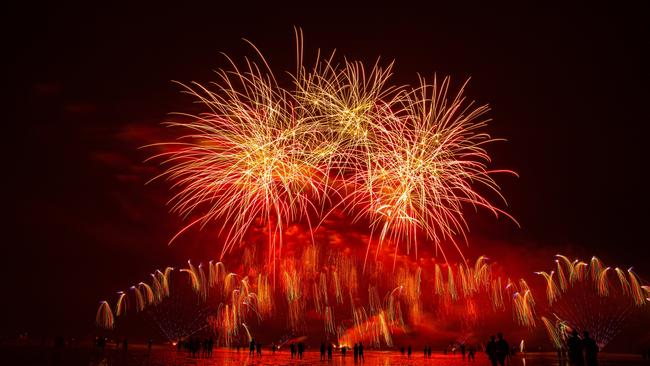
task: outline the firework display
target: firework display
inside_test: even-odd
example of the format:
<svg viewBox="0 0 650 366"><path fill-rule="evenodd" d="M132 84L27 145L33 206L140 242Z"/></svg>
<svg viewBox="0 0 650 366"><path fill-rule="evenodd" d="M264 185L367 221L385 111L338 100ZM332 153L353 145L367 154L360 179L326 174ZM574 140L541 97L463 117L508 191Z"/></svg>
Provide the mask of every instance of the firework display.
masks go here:
<svg viewBox="0 0 650 366"><path fill-rule="evenodd" d="M464 96L466 83L456 90L449 78L419 78L416 86L391 84L393 65L365 67L363 63L318 55L310 67L304 60L301 34L297 31L297 69L279 78L258 50L259 62L248 59L241 66L229 58L230 67L218 70L216 82L180 84L195 99L197 112L175 114L175 121L166 123L175 131L184 131L177 140L147 146L156 151L151 158L165 170L154 178L169 181L173 193L168 205L187 222L170 241L194 227L217 227L220 253L214 261L155 271L150 277L118 293L114 302L100 302L95 324L108 330L120 325L128 314L147 314L171 342L201 332L213 335L218 345L231 346L251 341L265 324L273 324L275 340L300 338L311 332L341 347L363 341L375 347L392 347L396 336L412 334L427 327L449 327L459 343L469 339L471 330L491 318L504 317L529 333L543 327L558 350L564 346L568 330L590 330L601 348L608 344L631 312L650 303L650 290L633 271L607 267L595 257L588 263L558 255L553 271L535 273L544 280L544 290L537 292L531 279L510 277L502 266L484 256L469 262L461 248L468 243L466 209L481 210L516 221L493 200L505 202L494 175L515 173L509 170L492 169L486 147L496 140L486 133L488 105L478 105Z"/></svg>
<svg viewBox="0 0 650 366"><path fill-rule="evenodd" d="M170 202L174 211L191 220L180 234L192 226L220 222L223 241L222 255L231 251L243 240L256 219L268 226L268 261L276 270L276 259L282 256L283 232L293 222L306 223L312 231L335 210L342 208L355 220L366 219L372 238L378 239L373 251L376 258L384 243L390 243L397 255L401 247L417 255L418 241L428 241L445 257L445 246L450 244L462 255L456 238L464 236L468 226L462 213L466 207L485 208L496 215L506 213L492 204L477 186L500 195L493 175L514 172L488 169L489 156L484 147L494 141L485 131L487 106L477 106L463 97L464 85L454 94L449 77L429 84L423 77L417 87L390 86L391 67L383 68L376 64L368 71L360 62L334 63L333 58L317 59L311 70L303 65L301 38L298 34L298 71L290 76L294 86L282 88L260 53L261 66L249 60L242 69L231 60L231 69L218 71L219 80L207 86L195 83L184 87L205 110L197 114L183 114L167 125L189 131L177 141L152 145L162 151L151 158L168 167L160 176L170 181L176 192ZM373 246L368 242L367 256Z"/></svg>

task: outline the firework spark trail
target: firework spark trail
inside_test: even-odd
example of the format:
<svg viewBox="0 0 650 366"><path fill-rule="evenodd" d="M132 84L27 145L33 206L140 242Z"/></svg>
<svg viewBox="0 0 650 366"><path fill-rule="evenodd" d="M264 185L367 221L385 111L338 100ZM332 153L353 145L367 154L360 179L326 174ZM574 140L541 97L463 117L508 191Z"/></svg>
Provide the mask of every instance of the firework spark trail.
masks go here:
<svg viewBox="0 0 650 366"><path fill-rule="evenodd" d="M615 268L615 272L617 275L618 280L619 278L619 283L624 295L629 295L631 290L631 286L627 278L627 273L619 268Z"/></svg>
<svg viewBox="0 0 650 366"><path fill-rule="evenodd" d="M555 260L556 264L557 282L559 286L559 290L561 291L565 291L568 285L568 281L566 276L565 273L564 267L567 263L562 263L560 258L559 258Z"/></svg>
<svg viewBox="0 0 650 366"><path fill-rule="evenodd" d="M549 273L541 271L534 273L543 276L547 284L546 287L546 293L549 304L553 305L551 304L556 300L559 295L558 287L554 279L554 270Z"/></svg>
<svg viewBox="0 0 650 366"><path fill-rule="evenodd" d="M517 292L513 295L513 310L514 316L516 320L520 325L532 328L536 326L535 317L534 302L532 292L529 290L525 290L523 293Z"/></svg>
<svg viewBox="0 0 650 366"><path fill-rule="evenodd" d="M117 299L115 310L116 308L115 315L118 317L124 314L126 305L125 304L126 295L124 292L120 291L118 293L118 301Z"/></svg>
<svg viewBox="0 0 650 366"><path fill-rule="evenodd" d="M134 294L136 310L138 312L143 311L146 305L144 298L140 289L138 286L131 286L130 289Z"/></svg>
<svg viewBox="0 0 650 366"><path fill-rule="evenodd" d="M151 303L155 304L159 304L162 301L163 297L163 289L158 276L154 273L150 274L152 286L151 284L150 289L152 293L152 297L153 301Z"/></svg>
<svg viewBox="0 0 650 366"><path fill-rule="evenodd" d="M154 300L155 298L154 293L151 287L147 284L143 282L139 282L137 286L138 291L142 294L143 300L143 304L145 305L149 305L154 304Z"/></svg>
<svg viewBox="0 0 650 366"><path fill-rule="evenodd" d="M101 301L98 310L96 314L96 319L95 321L97 326L107 329L111 329L114 328L114 319L113 314L110 308L110 305L105 301Z"/></svg>
<svg viewBox="0 0 650 366"><path fill-rule="evenodd" d="M566 322L556 317L555 323L542 315L541 319L546 329L547 333L553 344L556 349L560 350L566 348L566 344L567 336L571 328L567 324Z"/></svg>
<svg viewBox="0 0 650 366"><path fill-rule="evenodd" d="M645 304L643 289L637 276L634 272L632 268L628 269L629 278L629 282L632 296L634 300L635 305L640 306Z"/></svg>
<svg viewBox="0 0 650 366"><path fill-rule="evenodd" d="M491 285L492 289L492 299L493 311L503 310L505 306L503 299L503 290L502 281L500 277L492 281Z"/></svg>
<svg viewBox="0 0 650 366"><path fill-rule="evenodd" d="M532 292L526 281L522 278L517 283L513 282L508 278L504 289L511 301L513 315L513 319L518 325L530 328L536 328L536 323L535 318L536 312L535 307L536 303Z"/></svg>
<svg viewBox="0 0 650 366"><path fill-rule="evenodd" d="M560 283L560 290L565 291L569 283L573 283L576 279L575 276L576 276L573 263L569 259L569 258L561 254L556 255L557 272L563 274L558 276ZM565 274L565 273L568 273L568 279Z"/></svg>

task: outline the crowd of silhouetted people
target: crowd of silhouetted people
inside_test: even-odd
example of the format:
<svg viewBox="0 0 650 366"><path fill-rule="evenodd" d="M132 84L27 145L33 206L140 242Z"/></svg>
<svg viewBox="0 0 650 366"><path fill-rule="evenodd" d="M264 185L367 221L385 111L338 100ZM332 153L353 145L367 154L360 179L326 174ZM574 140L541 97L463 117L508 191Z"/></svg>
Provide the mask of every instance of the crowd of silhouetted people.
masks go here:
<svg viewBox="0 0 650 366"><path fill-rule="evenodd" d="M185 340L178 340L176 344L178 351L185 351L192 357L197 358L201 357L204 358L208 358L212 357L214 345L213 337L202 339L198 337L190 337Z"/></svg>
<svg viewBox="0 0 650 366"><path fill-rule="evenodd" d="M574 330L566 343L566 349L558 349L558 357L562 360L568 359L571 365L584 366L597 366L597 356L599 349L594 339L590 337L587 331L583 332L583 337L579 336L578 332ZM509 359L516 351L516 347L511 348L501 332L491 336L489 341L485 345L485 352L492 366L504 366L509 363ZM177 345L178 351L186 351L192 358L207 358L212 357L214 342L212 337L203 339L196 337L190 337L184 340L178 340ZM455 356L458 351L464 360L475 361L476 347L462 343L454 343L443 349L444 355L451 353ZM335 348L339 350L342 356L346 357L348 346L336 347L331 343L323 341L320 345L320 361L332 360ZM306 348L303 342L291 342L288 347L291 359L302 359ZM250 357L262 357L262 343L251 338L248 347ZM354 344L352 348L355 363L365 361L363 344L359 342ZM413 357L413 349L411 345L399 347L400 353L409 359ZM126 338L121 341L115 339L115 349L121 349L125 354L129 345ZM106 348L107 339L103 337L96 337L95 346L102 351ZM431 346L425 345L423 349L423 358L431 358L433 350ZM273 354L279 347L274 342L270 347ZM153 342L150 338L147 342L147 347L150 352ZM643 359L650 359L650 353L643 352ZM238 353L241 346L236 345Z"/></svg>
<svg viewBox="0 0 650 366"><path fill-rule="evenodd" d="M511 363L510 359L518 351L518 347L511 347L501 332L491 336L488 342L484 345L475 345L462 342L455 342L442 349L444 355L459 353L463 360L470 362L475 361L477 350L484 349L491 366L504 366ZM573 330L562 348L557 350L561 366L567 364L574 366L597 366L599 349L597 342L585 330L581 336L577 330ZM176 343L178 351L186 351L191 358L208 358L212 357L215 341L211 338L189 337ZM337 346L330 342L322 341L320 345L320 361L332 361L335 351L338 351L342 357L346 357L348 351L352 351L355 363L365 361L363 344L359 342L350 347L346 345ZM303 342L292 342L288 344L291 359L303 359L306 347ZM251 338L248 347L250 357L262 357L262 343ZM109 341L106 337L95 337L94 345L99 352L98 355L103 355ZM115 350L120 350L125 356L128 349L128 339L118 339L113 339ZM400 347L399 351L403 357L413 358L413 347L409 344ZM63 337L56 337L53 342L55 351L64 349L67 345ZM422 350L422 354L425 359L432 358L433 347L425 344ZM639 352L644 360L650 360L650 350ZM273 355L281 347L273 342L269 347ZM146 340L147 351L152 352L153 339ZM236 345L238 353L242 345ZM55 352L55 357L60 354Z"/></svg>
<svg viewBox="0 0 650 366"><path fill-rule="evenodd" d="M486 345L486 353L490 361L492 366L503 366L506 364L506 360L510 358L511 354L511 350L509 344L503 337L503 333L498 333L496 337L493 335L490 337L490 341Z"/></svg>
<svg viewBox="0 0 650 366"><path fill-rule="evenodd" d="M512 358L517 352L524 352L519 347L510 345L502 333L496 333L485 343L476 343L463 338L452 342L446 346L439 348L437 352L458 357L470 363L475 361L477 355L493 366L502 366L515 364ZM600 349L596 340L586 330L580 333L573 329L562 346L557 350L558 366L597 366ZM114 361L126 363L129 348L129 339L109 337L94 336L92 357L98 362ZM313 351L320 350L320 359L324 364L340 357L344 359L353 355L355 364L365 362L364 345L360 342L353 345L340 344L330 341L322 341ZM73 338L65 338L61 336L47 338L43 336L40 343L41 347L54 347L51 356L53 365L65 364L70 356L83 352L83 343ZM216 342L211 338L192 336L174 343L182 357L187 353L187 357L196 358L211 358ZM404 358L403 363L411 362L413 357L431 359L434 347L429 344L418 343L415 348L410 344L406 343L396 348ZM291 359L302 360L308 346L297 340L268 344L269 353L274 353L282 348L290 352ZM232 348L237 348L237 352L248 345L249 358L262 358L262 343L252 338L248 343L232 344ZM644 360L650 360L650 349L644 346L642 351L639 347L637 355ZM33 345L26 336L21 336L17 345ZM148 352L152 352L153 340L148 338L144 344ZM134 358L142 354L142 347L139 343ZM289 357L285 352L278 357ZM72 349L74 353L63 352L68 349ZM125 361L118 361L121 357Z"/></svg>
<svg viewBox="0 0 650 366"><path fill-rule="evenodd" d="M559 358L562 359L565 352L571 365L585 366L598 366L597 357L599 350L599 348L595 340L591 338L588 331L583 331L583 336L581 339L577 330L573 330L571 336L567 339L566 346L566 352L564 349L558 350Z"/></svg>
<svg viewBox="0 0 650 366"><path fill-rule="evenodd" d="M297 344L293 342L291 342L289 346L291 355L291 359L297 358L302 360L305 349L305 345L301 342L298 342Z"/></svg>

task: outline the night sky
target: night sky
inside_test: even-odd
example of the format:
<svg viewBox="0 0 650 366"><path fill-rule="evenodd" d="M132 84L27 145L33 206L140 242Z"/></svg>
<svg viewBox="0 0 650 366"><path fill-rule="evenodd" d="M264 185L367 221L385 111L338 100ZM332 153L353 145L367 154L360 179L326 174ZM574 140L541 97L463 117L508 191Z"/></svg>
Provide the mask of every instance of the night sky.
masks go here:
<svg viewBox="0 0 650 366"><path fill-rule="evenodd" d="M313 56L318 48L372 64L380 56L386 63L396 59L394 82L415 84L418 76L451 75L456 86L469 77L468 97L491 105L489 133L508 140L490 147L495 167L515 170L521 177L498 177L512 214L522 226L484 214L470 215L471 253L490 254L512 245L526 262L526 254L563 252L588 258L593 254L614 265L635 266L642 277L650 278L649 251L647 242L648 202L646 174L649 88L647 10L631 5L542 8L519 4L495 7L419 7L339 6L322 2L312 6L257 5L235 1L232 5L207 7L182 2L181 8L163 7L156 3L134 8L132 4L98 6L34 5L4 10L9 21L3 22L6 115L4 119L3 190L5 197L2 273L3 293L0 309L0 337L10 337L24 330L36 334L84 334L91 333L97 302L160 267L215 257L219 247L212 233L190 233L170 248L167 243L183 222L165 207L168 185L163 182L145 183L160 171L154 163L143 163L149 152L139 148L169 134L160 124L174 111L191 111L191 101L170 81L215 80L214 69L227 66L223 51L237 60L254 54L242 37L256 43L278 75L295 68L293 26L303 27L306 56Z"/></svg>

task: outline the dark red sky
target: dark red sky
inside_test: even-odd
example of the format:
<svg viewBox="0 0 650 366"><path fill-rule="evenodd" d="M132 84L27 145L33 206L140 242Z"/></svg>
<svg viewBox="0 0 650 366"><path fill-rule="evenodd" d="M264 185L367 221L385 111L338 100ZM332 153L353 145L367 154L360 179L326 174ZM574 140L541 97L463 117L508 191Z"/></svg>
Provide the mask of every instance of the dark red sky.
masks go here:
<svg viewBox="0 0 650 366"><path fill-rule="evenodd" d="M510 140L492 147L495 166L516 170L521 177L499 179L521 230L510 223L489 218L472 219L472 235L486 240L484 246L472 246L472 251L490 254L490 241L587 256L594 254L621 266L635 264L647 278L650 249L647 244L648 198L645 178L649 90L646 10L632 5L539 8L522 4L494 7L420 7L336 6L325 3L309 6L252 5L244 2L208 8L183 2L180 8L125 4L100 7L55 4L4 9L4 70L9 78L3 95L9 109L4 120L3 189L8 199L4 222L2 276L5 296L0 307L0 336L14 335L17 331L82 333L90 328L98 300L147 275L154 268L215 255L214 235L189 236L170 249L165 243L180 228L180 221L165 210L166 184L143 185L157 172L154 165L141 163L148 154L138 148L164 133L159 125L170 111L187 111L190 102L170 81L213 80L213 69L226 65L220 51L239 59L252 53L241 38L250 39L262 50L278 73L294 67L293 25L304 28L307 53L335 49L350 58L373 62L377 56L396 61L396 82L413 83L417 75L450 74L458 83L470 76L469 96L492 106L490 133Z"/></svg>

